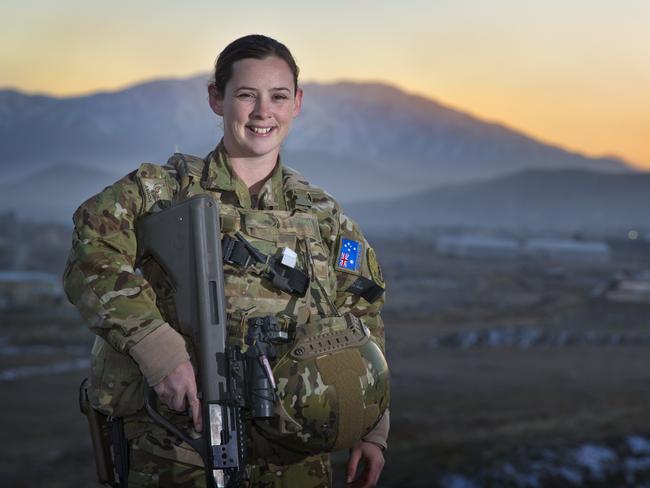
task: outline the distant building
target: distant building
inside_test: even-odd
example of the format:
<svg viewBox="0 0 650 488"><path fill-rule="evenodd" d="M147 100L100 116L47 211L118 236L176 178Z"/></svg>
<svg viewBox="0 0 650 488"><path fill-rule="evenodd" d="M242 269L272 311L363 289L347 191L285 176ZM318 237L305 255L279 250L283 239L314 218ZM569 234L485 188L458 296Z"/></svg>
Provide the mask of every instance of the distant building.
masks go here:
<svg viewBox="0 0 650 488"><path fill-rule="evenodd" d="M524 255L532 257L576 261L580 261L604 263L609 262L611 255L610 247L606 242L586 241L580 241L568 239L533 238L527 240L523 248Z"/></svg>
<svg viewBox="0 0 650 488"><path fill-rule="evenodd" d="M61 278L55 275L47 273L32 271L0 271L0 310L2 310L48 304L59 304L63 300L64 295L61 283Z"/></svg>
<svg viewBox="0 0 650 488"><path fill-rule="evenodd" d="M650 304L650 270L645 270L632 274L617 274L614 278L604 285L594 290L594 295L602 297L611 302L645 304Z"/></svg>
<svg viewBox="0 0 650 488"><path fill-rule="evenodd" d="M441 254L462 257L492 257L513 258L518 256L520 251L520 245L518 241L513 239L492 237L476 235L448 235L437 238L436 242L436 251Z"/></svg>

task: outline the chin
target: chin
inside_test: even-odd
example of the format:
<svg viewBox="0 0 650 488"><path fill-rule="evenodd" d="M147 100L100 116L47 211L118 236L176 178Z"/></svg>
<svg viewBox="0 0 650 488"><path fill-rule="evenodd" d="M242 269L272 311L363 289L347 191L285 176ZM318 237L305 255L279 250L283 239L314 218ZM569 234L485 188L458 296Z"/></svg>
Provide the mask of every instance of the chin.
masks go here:
<svg viewBox="0 0 650 488"><path fill-rule="evenodd" d="M246 153L256 156L261 156L265 155L274 151L279 151L281 143L281 141L273 140L266 141L252 141L252 143L249 143L244 146Z"/></svg>

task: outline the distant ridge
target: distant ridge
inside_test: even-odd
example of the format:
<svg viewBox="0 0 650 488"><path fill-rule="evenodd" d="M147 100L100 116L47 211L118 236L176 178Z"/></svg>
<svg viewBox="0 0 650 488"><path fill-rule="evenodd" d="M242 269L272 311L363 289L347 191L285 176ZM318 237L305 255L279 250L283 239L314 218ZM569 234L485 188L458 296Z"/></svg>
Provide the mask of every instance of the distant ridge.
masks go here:
<svg viewBox="0 0 650 488"><path fill-rule="evenodd" d="M341 82L332 84L306 84L303 108L283 149L283 161L306 175L309 180L333 193L362 224L381 229L400 227L412 228L455 225L516 229L546 229L609 228L645 223L650 210L650 176L635 171L618 158L591 158L540 142L505 126L484 121L425 98L409 94L386 84ZM145 161L163 163L174 150L205 156L221 137L220 121L208 108L206 90L208 75L182 79L154 80L117 91L70 98L27 95L15 90L0 90L0 163L4 172L0 185L0 203L4 209L13 208L20 217L69 222L73 210L86 199ZM360 206L361 201L377 202Z"/></svg>
<svg viewBox="0 0 650 488"><path fill-rule="evenodd" d="M411 95L386 84L342 82L331 84L306 83L303 109L284 148L285 162L301 171L315 183L326 188L344 202L399 196L450 183L483 180L531 168L552 169L583 169L608 172L628 172L633 170L618 158L591 158L540 142L502 125L486 122L423 97ZM13 168L44 167L60 160L78 161L82 166L126 173L143 161L164 162L177 146L183 152L204 155L214 147L221 134L220 121L208 107L206 89L208 74L189 78L154 80L117 91L70 98L54 98L41 95L26 95L14 90L0 90L0 162L10 174Z"/></svg>
<svg viewBox="0 0 650 488"><path fill-rule="evenodd" d="M380 157L387 151L400 150L395 155L404 158L408 155L453 167L454 160L474 168L482 167L488 177L495 168L485 162L490 159L495 165L503 164L517 154L524 156L518 163L517 170L541 164L543 169L560 168L580 162L579 168L606 171L628 169L629 165L620 159L611 157L593 158L539 141L502 124L484 121L468 113L450 108L432 99L410 94L390 85L378 83L341 82L330 84L312 84L308 86L308 96L317 100L318 106L329 110L320 110L318 115L334 118L325 128L340 127L345 131L335 149L345 155L362 143L373 156ZM321 124L312 123L308 125L318 132L310 132L303 123L299 128L301 137L292 139L292 148L298 149L318 146L317 140L323 137Z"/></svg>
<svg viewBox="0 0 650 488"><path fill-rule="evenodd" d="M650 173L622 174L608 174L577 170L527 170L519 173L477 183L458 184L426 191L390 201L352 205L347 210L368 229L416 232L436 227L499 229L512 231L555 232L623 232L631 229L650 230Z"/></svg>
<svg viewBox="0 0 650 488"><path fill-rule="evenodd" d="M0 163L39 165L52 159L78 161L89 167L112 167L122 174L144 161L164 161L173 152L175 145L202 151L213 144L218 135L216 118L207 106L204 81L197 77L188 79L153 81L131 87L121 91L70 98L56 98L23 95L14 91L0 91L0 113L4 122L0 127L0 143L4 148ZM199 148L199 140L204 147Z"/></svg>
<svg viewBox="0 0 650 488"><path fill-rule="evenodd" d="M0 185L0 207L4 210L13 210L20 218L41 222L61 222L72 223L72 214L79 205L91 196L118 179L117 175L72 163L67 162L37 170L18 182L11 182Z"/></svg>

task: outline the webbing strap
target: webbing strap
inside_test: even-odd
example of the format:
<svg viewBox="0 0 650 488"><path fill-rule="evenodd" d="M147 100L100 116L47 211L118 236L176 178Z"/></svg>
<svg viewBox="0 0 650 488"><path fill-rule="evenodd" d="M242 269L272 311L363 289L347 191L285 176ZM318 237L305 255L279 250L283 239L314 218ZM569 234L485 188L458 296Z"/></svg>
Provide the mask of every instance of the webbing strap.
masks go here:
<svg viewBox="0 0 650 488"><path fill-rule="evenodd" d="M360 275L346 291L360 296L370 303L372 303L382 296L384 289L373 281Z"/></svg>
<svg viewBox="0 0 650 488"><path fill-rule="evenodd" d="M274 287L286 292L299 296L304 296L309 288L310 280L308 275L299 269L289 267L279 262L273 257L269 258L257 250L248 242L225 235L222 240L222 253L224 262L243 268L246 268L255 262L260 262L267 265L264 269L264 274L272 283Z"/></svg>
<svg viewBox="0 0 650 488"><path fill-rule="evenodd" d="M280 265L283 269L284 277L288 279L289 285L292 290L294 290L294 294L301 296L305 295L310 283L309 277L303 272L297 269L284 266Z"/></svg>
<svg viewBox="0 0 650 488"><path fill-rule="evenodd" d="M222 240L222 254L224 262L235 265L242 268L246 268L252 263L254 259L253 257L246 247L243 242L231 237L232 236L225 235Z"/></svg>

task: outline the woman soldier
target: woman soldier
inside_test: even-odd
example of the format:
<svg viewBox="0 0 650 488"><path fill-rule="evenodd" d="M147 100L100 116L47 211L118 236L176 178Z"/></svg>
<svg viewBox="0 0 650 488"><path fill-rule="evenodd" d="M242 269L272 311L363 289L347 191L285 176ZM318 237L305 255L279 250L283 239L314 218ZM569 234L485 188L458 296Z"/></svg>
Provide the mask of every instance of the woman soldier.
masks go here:
<svg viewBox="0 0 650 488"><path fill-rule="evenodd" d="M93 407L101 413L123 419L130 457L129 486L206 486L201 459L189 446L151 421L143 409L142 382L146 381L158 395L164 416L195 437L203 429L190 339L178 332L171 287L155 261L138 258L136 230L139 219L193 195L207 194L220 201L220 220L223 237L239 235L270 256L287 247L297 254L296 269L307 277L304 293L290 293L276 289L254 264L225 259L224 274L229 345L242 346L250 318L272 316L289 337L290 344L281 348L274 366L279 400L276 409L291 429L278 429L278 423L247 421L248 486L324 487L332 485L329 451L351 448L347 471L348 483L356 487L375 486L383 466L388 428L388 375L383 357L384 333L379 311L383 303L384 282L373 251L354 222L346 217L332 197L280 162L279 152L294 119L300 112L303 92L298 86L298 68L288 48L274 39L252 34L231 42L217 58L214 80L208 87L210 108L223 119L223 139L205 159L175 153L165 167L147 163L81 205L74 215L73 245L64 276L65 289L71 302L76 305L96 335L88 394ZM287 351L300 342L355 326L380 353L367 346L314 357L288 366Z"/></svg>

